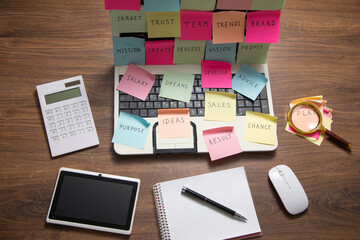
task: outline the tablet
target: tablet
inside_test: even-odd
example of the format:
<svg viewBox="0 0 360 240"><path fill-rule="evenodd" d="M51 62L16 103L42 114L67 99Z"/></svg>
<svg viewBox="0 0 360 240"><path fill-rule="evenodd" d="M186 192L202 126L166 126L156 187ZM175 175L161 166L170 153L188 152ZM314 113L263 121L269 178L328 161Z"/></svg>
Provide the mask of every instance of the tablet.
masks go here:
<svg viewBox="0 0 360 240"><path fill-rule="evenodd" d="M132 228L134 218L140 183L139 179L118 176L100 173L79 170L67 168L60 168L46 220L46 222L56 224L78 227L121 234L130 235Z"/></svg>

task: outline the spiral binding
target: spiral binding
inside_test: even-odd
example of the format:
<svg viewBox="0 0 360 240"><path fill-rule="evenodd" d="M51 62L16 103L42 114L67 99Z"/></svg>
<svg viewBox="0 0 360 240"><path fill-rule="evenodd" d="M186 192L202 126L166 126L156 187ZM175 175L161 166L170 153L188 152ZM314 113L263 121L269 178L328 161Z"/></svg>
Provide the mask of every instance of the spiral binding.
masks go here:
<svg viewBox="0 0 360 240"><path fill-rule="evenodd" d="M153 186L153 189L155 202L157 213L159 226L160 228L160 232L162 240L171 240L170 233L168 225L166 213L163 198L160 184L158 183Z"/></svg>

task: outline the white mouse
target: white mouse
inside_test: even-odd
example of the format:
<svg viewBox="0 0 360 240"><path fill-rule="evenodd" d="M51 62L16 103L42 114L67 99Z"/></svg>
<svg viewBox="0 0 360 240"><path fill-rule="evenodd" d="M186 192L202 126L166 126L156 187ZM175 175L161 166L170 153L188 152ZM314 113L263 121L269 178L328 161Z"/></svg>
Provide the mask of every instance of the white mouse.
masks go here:
<svg viewBox="0 0 360 240"><path fill-rule="evenodd" d="M269 172L269 177L286 209L290 214L295 215L300 213L306 210L308 206L308 199L306 194L301 184L296 176L292 170L288 166L284 165L279 165L272 168Z"/></svg>

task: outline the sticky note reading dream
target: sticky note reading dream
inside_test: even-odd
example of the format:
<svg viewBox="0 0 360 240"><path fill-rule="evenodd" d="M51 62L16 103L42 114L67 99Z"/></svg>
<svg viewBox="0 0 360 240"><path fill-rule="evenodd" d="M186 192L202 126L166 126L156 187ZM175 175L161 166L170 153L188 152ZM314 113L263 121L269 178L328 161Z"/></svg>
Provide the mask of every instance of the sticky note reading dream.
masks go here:
<svg viewBox="0 0 360 240"><path fill-rule="evenodd" d="M141 65L145 65L145 40L143 39L132 37L113 37L113 46L114 64L117 65L127 65L131 63Z"/></svg>
<svg viewBox="0 0 360 240"><path fill-rule="evenodd" d="M215 7L215 4L216 0L181 0L181 3L180 8L183 10L188 10L205 11L213 11Z"/></svg>
<svg viewBox="0 0 360 240"><path fill-rule="evenodd" d="M248 12L247 16L246 37L246 43L278 43L279 39L280 17L281 11L257 11L253 12Z"/></svg>
<svg viewBox="0 0 360 240"><path fill-rule="evenodd" d="M181 20L181 35L180 40L211 40L212 36L212 18L213 14L212 12L192 11L182 11L180 12Z"/></svg>
<svg viewBox="0 0 360 240"><path fill-rule="evenodd" d="M116 9L119 10L133 10L138 11L140 10L141 2L140 0L106 0L104 1L105 5L105 9L108 10Z"/></svg>
<svg viewBox="0 0 360 240"><path fill-rule="evenodd" d="M151 12L170 11L180 11L179 0L144 0L144 8L146 12Z"/></svg>
<svg viewBox="0 0 360 240"><path fill-rule="evenodd" d="M144 119L136 115L131 114L124 112L120 112L119 117L112 140L112 142L128 146L143 149L145 145L147 138L150 124Z"/></svg>
<svg viewBox="0 0 360 240"><path fill-rule="evenodd" d="M142 6L140 11L122 10L112 10L110 11L112 22L112 26L113 34L119 35L117 34L121 33L130 33L147 32L146 20L146 16Z"/></svg>
<svg viewBox="0 0 360 240"><path fill-rule="evenodd" d="M178 138L191 137L192 133L192 128L190 124L190 120L189 109L158 109L158 130L160 138Z"/></svg>
<svg viewBox="0 0 360 240"><path fill-rule="evenodd" d="M169 70L165 70L163 78L161 85L159 97L174 99L176 100L186 102L190 102L191 93L193 89L194 79L194 75L192 74L174 71Z"/></svg>
<svg viewBox="0 0 360 240"><path fill-rule="evenodd" d="M245 116L244 137L245 141L258 143L270 145L276 145L277 125L277 117L272 116L267 114L260 113L249 111L247 111Z"/></svg>
<svg viewBox="0 0 360 240"><path fill-rule="evenodd" d="M215 121L228 121L235 122L236 120L236 95L231 93L212 91L206 91L205 94L205 115L204 119L206 120Z"/></svg>
<svg viewBox="0 0 360 240"><path fill-rule="evenodd" d="M269 43L247 43L243 42L238 44L237 60L235 61L238 63L259 64L264 64L267 62L267 58L268 52L270 45Z"/></svg>
<svg viewBox="0 0 360 240"><path fill-rule="evenodd" d="M172 39L170 40L165 40L147 41L145 42L146 56L146 65L173 65L174 44L174 40Z"/></svg>
<svg viewBox="0 0 360 240"><path fill-rule="evenodd" d="M251 9L252 1L254 0L240 0L242 1L236 0L218 0L217 3L217 9L234 10L249 10ZM265 0L268 1L270 0Z"/></svg>
<svg viewBox="0 0 360 240"><path fill-rule="evenodd" d="M204 139L212 161L236 154L241 153L242 149L239 142L233 127L229 126L230 127L223 127L205 130L203 132Z"/></svg>
<svg viewBox="0 0 360 240"><path fill-rule="evenodd" d="M173 60L175 64L200 64L204 57L205 45L205 41L180 40L177 38L175 38L174 59L175 60Z"/></svg>
<svg viewBox="0 0 360 240"><path fill-rule="evenodd" d="M231 11L226 11L222 12L217 12L213 14L213 44L226 43L243 42L244 40L245 18L246 14L245 12Z"/></svg>
<svg viewBox="0 0 360 240"><path fill-rule="evenodd" d="M212 41L207 41L206 44L205 60L215 60L224 62L235 63L235 62L237 43L214 44L213 45Z"/></svg>
<svg viewBox="0 0 360 240"><path fill-rule="evenodd" d="M123 76L116 89L124 92L131 95L144 101L149 93L155 81L155 77L152 73L148 72L140 67L130 64Z"/></svg>
<svg viewBox="0 0 360 240"><path fill-rule="evenodd" d="M175 37L179 37L181 36L180 25L180 12L178 11L176 12L146 12L147 20L148 37L151 38L160 38Z"/></svg>
<svg viewBox="0 0 360 240"><path fill-rule="evenodd" d="M204 88L232 88L232 80L231 67L231 63L216 61L211 61L205 60L201 62L201 66L202 86Z"/></svg>

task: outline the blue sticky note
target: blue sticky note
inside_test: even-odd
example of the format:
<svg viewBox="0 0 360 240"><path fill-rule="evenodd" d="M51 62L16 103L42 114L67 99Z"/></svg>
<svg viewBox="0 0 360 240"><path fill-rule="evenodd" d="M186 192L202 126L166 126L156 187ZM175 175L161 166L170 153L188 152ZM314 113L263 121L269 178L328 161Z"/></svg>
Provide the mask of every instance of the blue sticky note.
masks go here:
<svg viewBox="0 0 360 240"><path fill-rule="evenodd" d="M112 142L128 146L137 148L144 149L145 144L147 139L150 123L144 119L136 115L131 114L124 112L120 112L119 118L113 135Z"/></svg>
<svg viewBox="0 0 360 240"><path fill-rule="evenodd" d="M211 41L206 42L205 60L221 61L224 62L235 63L235 62L237 43L214 44L213 44L211 39Z"/></svg>
<svg viewBox="0 0 360 240"><path fill-rule="evenodd" d="M127 65L131 63L139 65L145 65L145 39L138 38L134 37L113 37L113 46L114 64L118 66L119 65Z"/></svg>
<svg viewBox="0 0 360 240"><path fill-rule="evenodd" d="M147 12L151 12L170 11L180 11L180 1L178 0L144 0L144 11Z"/></svg>
<svg viewBox="0 0 360 240"><path fill-rule="evenodd" d="M234 90L247 97L255 101L255 100L265 86L268 80L265 76L260 73L246 64L242 64L242 65L238 71L235 75L232 80L232 86Z"/></svg>

